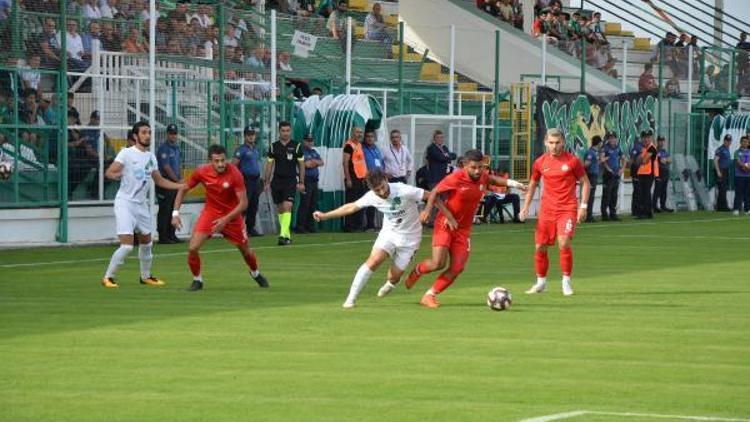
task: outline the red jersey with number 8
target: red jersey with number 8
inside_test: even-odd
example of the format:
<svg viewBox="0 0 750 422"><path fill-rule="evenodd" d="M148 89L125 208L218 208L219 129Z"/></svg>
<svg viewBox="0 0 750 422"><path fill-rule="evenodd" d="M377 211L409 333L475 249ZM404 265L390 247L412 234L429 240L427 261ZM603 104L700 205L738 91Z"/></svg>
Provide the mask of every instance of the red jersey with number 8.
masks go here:
<svg viewBox="0 0 750 422"><path fill-rule="evenodd" d="M547 216L551 217L566 213L577 213L578 201L576 193L576 182L586 173L582 164L576 156L568 152L563 152L556 157L549 153L545 153L534 162L532 169L531 179L538 182L541 178L543 183L541 197L540 217Z"/></svg>

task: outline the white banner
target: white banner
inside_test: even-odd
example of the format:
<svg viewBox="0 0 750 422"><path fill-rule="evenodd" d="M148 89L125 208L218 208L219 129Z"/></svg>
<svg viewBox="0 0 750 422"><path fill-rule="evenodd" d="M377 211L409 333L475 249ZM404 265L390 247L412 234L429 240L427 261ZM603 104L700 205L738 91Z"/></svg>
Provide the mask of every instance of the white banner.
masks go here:
<svg viewBox="0 0 750 422"><path fill-rule="evenodd" d="M708 158L712 160L714 158L716 151L722 144L725 135L729 134L732 138L732 143L730 147L730 153L734 154L735 150L739 148L739 141L740 137L750 133L750 114L744 113L725 116L717 115L713 120L710 127L707 152Z"/></svg>
<svg viewBox="0 0 750 422"><path fill-rule="evenodd" d="M317 41L317 37L311 34L295 30L291 43L294 48L293 54L297 56L305 58L308 57L310 52L315 49Z"/></svg>

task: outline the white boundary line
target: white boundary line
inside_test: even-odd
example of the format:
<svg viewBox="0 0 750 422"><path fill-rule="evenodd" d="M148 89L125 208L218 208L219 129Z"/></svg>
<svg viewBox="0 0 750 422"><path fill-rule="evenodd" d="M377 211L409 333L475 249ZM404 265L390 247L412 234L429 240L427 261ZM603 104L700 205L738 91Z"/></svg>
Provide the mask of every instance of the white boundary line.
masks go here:
<svg viewBox="0 0 750 422"><path fill-rule="evenodd" d="M734 219L730 217L721 218L677 221L666 221L650 223L637 222L629 223L620 223L596 225L584 225L577 227L578 230L583 229L620 227L641 226L661 224L691 224L716 222L730 220ZM106 262L110 260L110 256L109 257L97 258L40 262L11 264L0 264L0 268L17 268L81 263L100 262ZM299 248L323 246L368 243L374 242L374 239L302 244L294 245L293 248ZM516 233L525 231L520 229L512 229L508 230L491 230L472 233L472 236L502 233ZM235 250L235 248L226 248L201 251L202 254L209 254L230 252ZM154 254L155 258L160 257L183 256L187 255L187 251L170 253ZM278 246L262 246L252 248L256 250L278 249ZM686 236L685 239L702 238L716 238L718 237L696 236L694 237ZM642 235L615 235L615 237L639 237ZM747 240L747 238L730 238L733 240ZM137 259L137 257L132 256L127 259ZM422 237L427 237L430 235L426 234ZM666 236L657 236L661 238Z"/></svg>
<svg viewBox="0 0 750 422"><path fill-rule="evenodd" d="M554 414L524 419L520 422L548 422L567 419L588 414L593 415L615 416L626 417L635 417L659 419L676 419L681 420L704 421L731 422L750 422L750 419L717 417L707 416L674 415L666 414L643 413L629 412L609 412L597 411L580 410Z"/></svg>

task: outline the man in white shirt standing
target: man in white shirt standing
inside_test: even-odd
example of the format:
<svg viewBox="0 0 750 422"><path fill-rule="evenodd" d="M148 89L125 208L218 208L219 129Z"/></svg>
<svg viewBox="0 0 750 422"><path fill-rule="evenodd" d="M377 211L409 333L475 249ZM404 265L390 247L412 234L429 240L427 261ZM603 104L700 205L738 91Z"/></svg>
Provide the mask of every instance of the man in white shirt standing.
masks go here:
<svg viewBox="0 0 750 422"><path fill-rule="evenodd" d="M166 189L175 190L183 188L183 184L176 183L163 178L159 172L155 155L149 151L151 139L151 129L146 122L137 122L132 129L136 141L133 146L122 149L104 175L111 180L120 180L120 185L114 201L114 210L117 234L120 241L120 247L114 252L101 284L107 288L115 288L119 287L114 278L118 268L134 248L134 232L138 235L140 270L140 284L152 286L164 286L164 282L158 279L151 273L152 255L152 233L154 224L147 197L150 187L149 179L153 179L157 186Z"/></svg>
<svg viewBox="0 0 750 422"><path fill-rule="evenodd" d="M385 165L385 169L390 183L407 183L413 171L414 161L408 149L402 143L401 135L400 131L395 129L390 132L390 144L386 147L382 149L382 154Z"/></svg>
<svg viewBox="0 0 750 422"><path fill-rule="evenodd" d="M312 214L316 221L321 221L338 218L355 213L370 206L374 207L384 214L383 225L369 257L359 268L354 277L348 296L343 305L345 309L353 308L357 297L373 273L390 256L393 262L388 272L387 281L378 291L378 296L382 298L394 289L421 243L422 225L419 216L418 204L428 198L429 194L422 189L400 183L388 183L386 174L378 169L368 172L367 183L372 189L359 199L328 212L317 211Z"/></svg>
<svg viewBox="0 0 750 422"><path fill-rule="evenodd" d="M82 38L78 32L78 25L77 21L71 19L66 22L66 49L67 53L69 70L81 72L86 70L91 62L84 59L85 50L84 50ZM58 32L57 39L58 45L61 45L61 36Z"/></svg>

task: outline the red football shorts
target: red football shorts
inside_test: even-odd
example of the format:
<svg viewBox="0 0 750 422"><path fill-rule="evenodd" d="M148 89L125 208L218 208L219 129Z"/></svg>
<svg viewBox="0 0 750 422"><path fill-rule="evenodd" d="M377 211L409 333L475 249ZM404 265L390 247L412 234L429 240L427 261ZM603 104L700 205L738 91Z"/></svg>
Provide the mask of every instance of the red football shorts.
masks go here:
<svg viewBox="0 0 750 422"><path fill-rule="evenodd" d="M535 243L542 245L554 245L558 236L565 236L573 239L576 224L577 216L576 212L561 213L555 216L542 215L538 218L535 234Z"/></svg>
<svg viewBox="0 0 750 422"><path fill-rule="evenodd" d="M239 246L246 244L248 240L243 217L239 216L233 220L226 224L221 234L231 243ZM214 221L222 217L215 212L207 212L204 210L200 215L196 223L194 230L196 232L212 234L214 226Z"/></svg>
<svg viewBox="0 0 750 422"><path fill-rule="evenodd" d="M452 231L446 228L441 228L436 225L433 234L432 247L445 247L449 249L450 258L452 263L457 264L462 268L468 260L470 249L470 236L468 233L460 231Z"/></svg>

